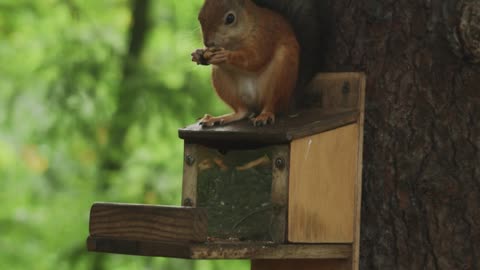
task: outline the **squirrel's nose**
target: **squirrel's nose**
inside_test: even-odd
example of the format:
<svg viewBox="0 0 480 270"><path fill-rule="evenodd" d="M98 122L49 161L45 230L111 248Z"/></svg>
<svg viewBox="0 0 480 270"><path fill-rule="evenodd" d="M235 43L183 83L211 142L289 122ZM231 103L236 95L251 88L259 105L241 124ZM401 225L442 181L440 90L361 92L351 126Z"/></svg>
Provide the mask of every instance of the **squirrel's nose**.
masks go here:
<svg viewBox="0 0 480 270"><path fill-rule="evenodd" d="M213 41L205 41L204 43L206 47L210 48L211 47L215 47L215 42Z"/></svg>

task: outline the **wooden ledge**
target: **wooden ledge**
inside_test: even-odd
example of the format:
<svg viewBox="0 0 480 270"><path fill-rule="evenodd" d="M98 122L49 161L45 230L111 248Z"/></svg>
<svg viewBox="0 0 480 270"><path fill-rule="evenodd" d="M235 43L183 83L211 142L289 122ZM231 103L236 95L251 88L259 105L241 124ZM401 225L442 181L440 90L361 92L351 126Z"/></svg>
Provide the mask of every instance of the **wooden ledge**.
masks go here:
<svg viewBox="0 0 480 270"><path fill-rule="evenodd" d="M152 241L171 241L194 242L205 242L207 239L207 213L206 209L198 208L161 206L151 205L125 204L115 203L95 203L91 209L89 227L90 237L101 237L125 239L132 239Z"/></svg>
<svg viewBox="0 0 480 270"><path fill-rule="evenodd" d="M144 241L99 237L94 237L90 236L87 241L88 251L140 256L151 256L190 259L350 259L352 252L352 244L331 244L297 245L290 244L284 245L254 242L250 243L210 243L200 244L192 243L170 242Z"/></svg>
<svg viewBox="0 0 480 270"><path fill-rule="evenodd" d="M235 142L265 144L281 144L288 143L294 140L327 131L353 123L357 121L359 114L358 110L346 110L333 112L320 109L311 109L313 110L304 111L292 116L287 116L279 117L274 125L262 127L255 127L247 120L242 121L223 126L208 128L203 128L197 124L195 124L179 130L179 137L190 143L204 143Z"/></svg>
<svg viewBox="0 0 480 270"><path fill-rule="evenodd" d="M90 234L87 241L88 251L143 256L153 256L192 259L345 259L350 257L352 253L352 244L315 244L309 245L277 244L270 242L207 242L207 231L208 219L206 209L199 208L109 203L95 203L92 207L90 215Z"/></svg>

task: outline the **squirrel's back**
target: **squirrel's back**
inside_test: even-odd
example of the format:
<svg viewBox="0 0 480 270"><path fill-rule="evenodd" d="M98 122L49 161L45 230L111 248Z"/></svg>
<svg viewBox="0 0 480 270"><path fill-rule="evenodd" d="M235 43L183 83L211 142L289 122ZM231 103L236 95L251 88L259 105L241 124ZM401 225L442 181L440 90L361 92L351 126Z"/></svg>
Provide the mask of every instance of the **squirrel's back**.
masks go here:
<svg viewBox="0 0 480 270"><path fill-rule="evenodd" d="M323 70L325 63L325 55L327 51L327 41L332 37L329 31L331 22L328 20L330 9L329 2L325 0L253 0L257 5L271 9L281 14L289 21L293 28L301 48L300 65L296 94L297 103L301 103L302 91L311 80L316 73Z"/></svg>

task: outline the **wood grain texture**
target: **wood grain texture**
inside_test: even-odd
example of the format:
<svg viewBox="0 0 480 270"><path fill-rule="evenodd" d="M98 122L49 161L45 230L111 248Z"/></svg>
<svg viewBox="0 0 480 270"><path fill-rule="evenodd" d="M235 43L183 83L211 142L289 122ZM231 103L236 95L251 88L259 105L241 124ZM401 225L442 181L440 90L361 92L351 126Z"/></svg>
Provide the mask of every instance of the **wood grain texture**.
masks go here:
<svg viewBox="0 0 480 270"><path fill-rule="evenodd" d="M364 136L365 103L366 91L366 75L362 73L357 74L358 81L359 95L359 99L358 104L360 113L358 121L358 150L357 154L358 158L357 164L357 173L355 179L355 192L354 227L354 234L353 253L351 261L352 270L359 270L360 248L361 220L362 186L363 158Z"/></svg>
<svg viewBox="0 0 480 270"><path fill-rule="evenodd" d="M195 259L314 259L347 259L351 257L352 251L351 245L345 244L332 244L310 245L280 245L269 243L265 243L245 242L247 243L219 244L202 244L192 245L192 258Z"/></svg>
<svg viewBox="0 0 480 270"><path fill-rule="evenodd" d="M197 124L195 124L179 130L179 137L190 143L196 143L218 145L221 143L230 143L230 146L244 146L248 144L256 144L267 145L288 143L296 139L308 136L340 127L356 122L358 118L359 114L358 110L346 109L333 110L311 109L310 110L299 112L291 116L279 116L276 121L275 125L264 127L255 127L247 120L229 124L229 125L210 128L203 128Z"/></svg>
<svg viewBox="0 0 480 270"><path fill-rule="evenodd" d="M351 245L342 244L328 245L280 245L269 243L254 242L238 243L210 243L200 244L181 242L134 240L130 240L90 236L87 241L87 246L89 251L108 253L144 256L153 256L192 259L314 259L349 259L352 253L352 249Z"/></svg>
<svg viewBox="0 0 480 270"><path fill-rule="evenodd" d="M310 260L253 260L251 266L251 270L315 270L350 270L350 264L349 260L324 260L312 259Z"/></svg>
<svg viewBox="0 0 480 270"><path fill-rule="evenodd" d="M295 243L352 243L354 239L355 195L355 186L358 169L358 125L354 124L317 135L291 142L289 204L288 240Z"/></svg>
<svg viewBox="0 0 480 270"><path fill-rule="evenodd" d="M182 186L182 206L195 207L197 206L197 189L198 167L198 149L197 145L185 143L184 146L183 179Z"/></svg>
<svg viewBox="0 0 480 270"><path fill-rule="evenodd" d="M274 206L274 215L271 223L272 229L272 240L277 243L285 243L287 235L287 226L288 194L289 163L290 150L289 145L283 145L279 146L274 146L272 153L272 188L271 199ZM283 165L276 163L283 161Z"/></svg>
<svg viewBox="0 0 480 270"><path fill-rule="evenodd" d="M170 207L143 205L97 203L92 206L90 217L90 236L97 237L104 237L120 239L159 241L198 242L205 242L207 239L207 213L205 209L178 207Z"/></svg>

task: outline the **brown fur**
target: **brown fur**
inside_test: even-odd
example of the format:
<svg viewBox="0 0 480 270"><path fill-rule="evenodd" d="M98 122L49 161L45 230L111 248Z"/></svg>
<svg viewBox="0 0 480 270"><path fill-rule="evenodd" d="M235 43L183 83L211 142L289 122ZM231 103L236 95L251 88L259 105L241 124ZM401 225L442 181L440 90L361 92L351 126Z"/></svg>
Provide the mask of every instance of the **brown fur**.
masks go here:
<svg viewBox="0 0 480 270"><path fill-rule="evenodd" d="M268 9L258 7L250 0L206 0L199 16L205 43L222 49L209 60L213 65L212 79L213 85L219 97L234 110L233 114L217 117L206 116L200 123L205 126L211 126L217 124L224 124L243 119L250 113L261 113L252 121L257 125L267 124L274 121L275 114L287 110L297 80L299 59L299 46L292 28L282 16ZM225 25L225 15L231 12L237 17L233 25Z"/></svg>

